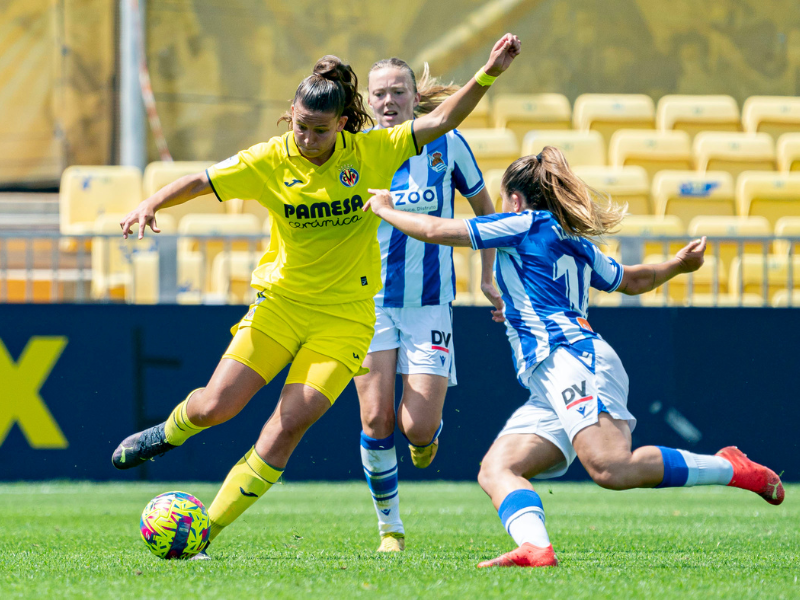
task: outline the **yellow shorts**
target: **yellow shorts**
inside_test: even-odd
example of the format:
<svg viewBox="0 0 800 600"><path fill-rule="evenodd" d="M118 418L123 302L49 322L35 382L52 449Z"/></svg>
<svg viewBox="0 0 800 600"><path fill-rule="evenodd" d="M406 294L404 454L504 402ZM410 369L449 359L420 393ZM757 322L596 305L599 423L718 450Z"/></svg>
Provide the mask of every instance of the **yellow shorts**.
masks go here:
<svg viewBox="0 0 800 600"><path fill-rule="evenodd" d="M314 305L302 303L268 292L260 292L259 297L239 324L233 327L234 338L224 357L233 359L254 369L268 382L289 362L293 362L286 383L303 383L321 392L333 402L354 375L366 372L361 365L367 353L374 331L375 313L373 299L334 305Z"/></svg>

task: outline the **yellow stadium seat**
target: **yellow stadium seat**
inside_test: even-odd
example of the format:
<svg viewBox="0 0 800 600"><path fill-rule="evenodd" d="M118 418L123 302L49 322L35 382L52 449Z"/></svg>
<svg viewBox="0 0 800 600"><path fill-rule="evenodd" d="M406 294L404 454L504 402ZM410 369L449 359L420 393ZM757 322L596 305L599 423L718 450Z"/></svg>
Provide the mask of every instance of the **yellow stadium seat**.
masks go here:
<svg viewBox="0 0 800 600"><path fill-rule="evenodd" d="M571 129L571 107L568 98L562 94L550 93L543 94L502 94L495 97L492 104L493 123L494 127L511 129L519 139L523 139L526 133L533 130L550 130Z"/></svg>
<svg viewBox="0 0 800 600"><path fill-rule="evenodd" d="M502 200L501 193L502 181L505 171L502 169L493 169L483 173L486 189L493 203L496 212L501 212Z"/></svg>
<svg viewBox="0 0 800 600"><path fill-rule="evenodd" d="M126 239L122 237L119 224L125 215L112 213L99 216L95 221L93 232L97 234L114 234L113 237L94 237L91 252L92 278L90 292L92 299L104 299L134 301L138 303L157 303L158 279L158 258L156 235L148 229L143 240L138 240L135 235ZM158 224L162 234L176 234L176 226L174 218L169 215L162 215ZM155 256L155 268L146 273L134 268L134 262L147 259L146 254ZM155 298L143 292L144 289L154 290ZM134 280L134 270L138 277Z"/></svg>
<svg viewBox="0 0 800 600"><path fill-rule="evenodd" d="M522 156L536 155L546 146L553 146L558 148L562 151L571 167L590 165L602 166L606 164L605 145L602 137L597 131L549 130L539 130L527 133L523 141L522 150Z"/></svg>
<svg viewBox="0 0 800 600"><path fill-rule="evenodd" d="M777 155L778 167L780 171L800 171L800 133L788 133L783 135L778 139L777 146Z"/></svg>
<svg viewBox="0 0 800 600"><path fill-rule="evenodd" d="M771 137L765 133L701 132L694 138L693 153L698 171L726 171L736 178L741 173L748 170L775 171L775 148Z"/></svg>
<svg viewBox="0 0 800 600"><path fill-rule="evenodd" d="M759 307L765 305L764 299L760 294L750 293L746 293L740 296L729 294L720 294L698 293L691 296L691 306L700 307L735 307L739 306L752 307Z"/></svg>
<svg viewBox="0 0 800 600"><path fill-rule="evenodd" d="M781 217L775 222L774 233L776 237L781 237L800 238L800 217ZM788 240L776 240L774 243L776 254L789 254L790 243ZM793 255L800 253L800 242L791 242Z"/></svg>
<svg viewBox="0 0 800 600"><path fill-rule="evenodd" d="M520 156L519 149L519 144L516 137L510 129L469 129L462 132L464 137L468 143L482 172L494 169L505 169Z"/></svg>
<svg viewBox="0 0 800 600"><path fill-rule="evenodd" d="M209 162L196 162L192 161L178 162L164 162L158 161L148 164L144 171L143 184L143 195L146 199L165 186L184 176L203 171L213 164ZM159 210L159 215L166 214L171 215L179 224L185 215L194 213L209 214L224 214L226 210L225 203L220 202L214 194L210 193L191 200L183 204L176 206Z"/></svg>
<svg viewBox="0 0 800 600"><path fill-rule="evenodd" d="M484 96L475 108L458 127L459 131L464 129L487 128L492 127L491 118L491 108L490 101L488 96Z"/></svg>
<svg viewBox="0 0 800 600"><path fill-rule="evenodd" d="M207 294L211 293L211 281L213 261L215 256L222 252L238 251L257 252L258 242L250 240L236 240L237 236L260 235L263 230L263 225L255 215L249 214L236 215L190 214L183 217L178 226L178 232L181 237L178 244L178 286L184 302L193 301L198 298L205 299ZM209 235L220 236L219 239L200 240L192 236Z"/></svg>
<svg viewBox="0 0 800 600"><path fill-rule="evenodd" d="M764 251L764 243L756 242L743 243L737 238L748 237L769 237L771 233L771 226L765 218L760 216L747 217L727 216L697 216L689 223L688 234L694 238L702 236L708 236L708 245L706 251L706 256L718 256L721 261L721 268L727 272L731 265L734 258L743 253L759 253Z"/></svg>
<svg viewBox="0 0 800 600"><path fill-rule="evenodd" d="M615 166L639 165L646 170L651 181L657 172L663 170L688 170L693 168L690 137L686 132L674 131L620 130L612 136L609 149L610 165Z"/></svg>
<svg viewBox="0 0 800 600"><path fill-rule="evenodd" d="M676 215L687 225L695 216L706 215L732 216L736 214L736 209L733 179L729 173L722 171L715 171L703 173L688 171L675 171L667 170L656 173L652 186L652 196L655 207L655 215Z"/></svg>
<svg viewBox="0 0 800 600"><path fill-rule="evenodd" d="M655 125L655 107L653 101L649 96L642 94L582 94L576 98L573 109L573 128L583 131L592 130L599 131L608 145L613 133L620 129L653 129Z"/></svg>
<svg viewBox="0 0 800 600"><path fill-rule="evenodd" d="M790 263L787 256L771 254L766 256L766 261L764 254L744 254L743 256L734 258L730 271L729 283L731 294L738 297L740 293L756 293L766 297L772 303L777 292L790 289L797 293L800 289L800 256L794 256L791 262L791 275L790 271Z"/></svg>
<svg viewBox="0 0 800 600"><path fill-rule="evenodd" d="M741 216L760 215L766 217L770 223L774 227L779 218L786 216L800 216L800 173L779 173L747 171L738 176L736 191L738 211Z"/></svg>
<svg viewBox="0 0 800 600"><path fill-rule="evenodd" d="M687 132L692 139L702 131L725 131L736 132L741 131L741 122L738 104L733 97L726 95L665 95L658 101L656 120L658 130L678 130Z"/></svg>
<svg viewBox="0 0 800 600"><path fill-rule="evenodd" d="M773 295L771 305L773 307L800 307L800 290L795 290L790 294L788 289L783 289L778 291Z"/></svg>
<svg viewBox="0 0 800 600"><path fill-rule="evenodd" d="M661 217L657 216L635 215L628 215L622 222L617 232L606 237L604 241L608 248L607 253L616 256L619 250L619 238L630 237L639 237L643 238L654 237L680 236L685 234L685 227L678 217L672 216ZM686 245L681 242L662 242L644 242L642 256L665 253L664 245L667 244L667 252L672 252Z"/></svg>
<svg viewBox="0 0 800 600"><path fill-rule="evenodd" d="M261 252L234 251L218 253L213 259L211 281L211 294L215 296L229 304L251 304L255 299L255 291L250 285L252 273L258 264L261 257Z"/></svg>
<svg viewBox="0 0 800 600"><path fill-rule="evenodd" d="M100 216L107 213L126 214L135 208L142 199L142 181L140 171L134 167L122 166L71 166L64 170L61 180L59 202L59 215L60 231L62 235L93 233L95 220ZM71 251L75 250L75 244L64 243L62 249Z"/></svg>
<svg viewBox="0 0 800 600"><path fill-rule="evenodd" d="M646 171L640 166L614 167L580 166L573 169L576 175L592 188L596 190L609 195L613 201L619 204L627 203L629 213L635 215L652 215L650 200L650 188Z"/></svg>
<svg viewBox="0 0 800 600"><path fill-rule="evenodd" d="M752 96L746 100L743 106L742 120L745 131L753 133L762 132L769 134L776 140L785 133L800 131L800 98L796 96Z"/></svg>
<svg viewBox="0 0 800 600"><path fill-rule="evenodd" d="M473 252L470 248L460 247L456 247L453 253L453 263L456 276L456 298L453 304L464 305L472 304L473 300L473 296L471 292L471 256Z"/></svg>
<svg viewBox="0 0 800 600"><path fill-rule="evenodd" d="M666 282L667 294L673 303L687 305L692 304L696 294L704 294L713 295L716 285L717 295L721 295L727 289L728 279L728 273L722 266L715 256L706 254L703 266L698 270L690 274L681 274ZM672 258L673 255L653 254L645 257L643 264L657 264ZM664 295L664 285L651 292L655 296Z"/></svg>

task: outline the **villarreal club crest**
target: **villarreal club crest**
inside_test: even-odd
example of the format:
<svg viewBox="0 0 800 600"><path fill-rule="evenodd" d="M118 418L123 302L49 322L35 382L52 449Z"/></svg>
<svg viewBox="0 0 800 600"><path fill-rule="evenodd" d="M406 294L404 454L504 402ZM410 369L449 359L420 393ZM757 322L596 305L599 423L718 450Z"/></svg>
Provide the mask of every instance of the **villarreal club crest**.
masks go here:
<svg viewBox="0 0 800 600"><path fill-rule="evenodd" d="M359 179L359 174L357 170L353 167L349 165L343 165L340 169L340 176L339 176L341 183L347 187L354 187L358 183Z"/></svg>

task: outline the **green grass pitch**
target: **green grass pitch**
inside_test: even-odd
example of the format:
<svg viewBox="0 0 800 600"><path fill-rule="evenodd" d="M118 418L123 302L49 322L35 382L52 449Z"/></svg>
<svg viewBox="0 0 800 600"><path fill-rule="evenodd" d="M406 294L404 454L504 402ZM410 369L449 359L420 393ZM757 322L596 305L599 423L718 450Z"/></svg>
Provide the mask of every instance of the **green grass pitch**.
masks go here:
<svg viewBox="0 0 800 600"><path fill-rule="evenodd" d="M476 563L513 548L488 500L475 483L401 483L401 510L407 530L408 550L401 555L377 555L376 518L365 483L292 483L276 486L216 540L210 551L215 560L202 562L164 561L151 555L138 535L138 519L143 506L156 494L175 489L191 492L209 505L218 486L206 484L102 484L62 483L0 484L0 596L4 598L153 598L161 599L258 598L560 598L572 600L579 598L800 598L800 485L788 486L785 504L775 508L749 492L722 488L707 488L610 492L589 484L539 484L551 536L561 565L554 569L475 569Z"/></svg>

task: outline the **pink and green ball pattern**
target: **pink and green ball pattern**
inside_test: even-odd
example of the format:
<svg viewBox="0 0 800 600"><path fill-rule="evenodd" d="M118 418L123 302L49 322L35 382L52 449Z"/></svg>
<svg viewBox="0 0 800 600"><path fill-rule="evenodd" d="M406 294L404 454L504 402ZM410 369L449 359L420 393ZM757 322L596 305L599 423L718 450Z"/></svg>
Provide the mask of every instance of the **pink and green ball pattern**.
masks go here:
<svg viewBox="0 0 800 600"><path fill-rule="evenodd" d="M173 491L159 495L147 504L141 516L140 527L142 538L152 553L163 559L185 559L195 555L206 546L209 533L209 520L205 507L197 498L185 492Z"/></svg>

